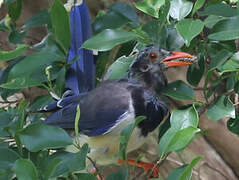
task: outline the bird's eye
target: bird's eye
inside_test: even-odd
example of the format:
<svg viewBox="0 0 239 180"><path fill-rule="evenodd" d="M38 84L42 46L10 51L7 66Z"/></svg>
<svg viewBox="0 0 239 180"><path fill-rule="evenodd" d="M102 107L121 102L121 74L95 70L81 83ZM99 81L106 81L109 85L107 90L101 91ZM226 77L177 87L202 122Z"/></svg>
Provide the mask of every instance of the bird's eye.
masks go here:
<svg viewBox="0 0 239 180"><path fill-rule="evenodd" d="M146 65L142 65L140 68L140 71L143 72L147 72L150 68L150 66L145 64Z"/></svg>
<svg viewBox="0 0 239 180"><path fill-rule="evenodd" d="M148 57L149 57L149 60L153 62L157 60L158 56L159 55L155 52L151 52Z"/></svg>

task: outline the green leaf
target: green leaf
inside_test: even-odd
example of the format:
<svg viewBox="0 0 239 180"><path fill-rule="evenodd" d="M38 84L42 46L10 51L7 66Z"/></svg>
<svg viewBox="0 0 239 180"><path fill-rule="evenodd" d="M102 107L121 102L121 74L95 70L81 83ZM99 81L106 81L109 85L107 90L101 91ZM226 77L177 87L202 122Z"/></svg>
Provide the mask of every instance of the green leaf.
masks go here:
<svg viewBox="0 0 239 180"><path fill-rule="evenodd" d="M220 69L221 73L236 71L238 71L239 69L239 52L236 53L223 65L222 66Z"/></svg>
<svg viewBox="0 0 239 180"><path fill-rule="evenodd" d="M70 136L62 129L58 127L46 125L41 123L33 123L28 126L24 129L19 132L19 138L29 151L36 152L40 150L46 149L57 148L65 147L66 146L72 144L72 140Z"/></svg>
<svg viewBox="0 0 239 180"><path fill-rule="evenodd" d="M119 44L121 44L137 38L138 37L136 34L118 29L119 30L107 29L105 30L89 39L90 40L85 41L82 47L87 49L101 51L106 51L111 49L115 46Z"/></svg>
<svg viewBox="0 0 239 180"><path fill-rule="evenodd" d="M175 147L182 148L184 144L185 146L191 140L190 137L192 137L198 130L197 128L199 119L198 114L194 106L191 107L184 110L174 110L171 115L170 120L170 124L171 126L167 131L162 137L160 140L159 145L159 154L161 157L163 156L170 151L169 146L174 147L174 143L178 146ZM179 140L176 136L180 136ZM186 128L191 127L190 130ZM173 142L173 143L170 142L174 141ZM185 135L185 140L184 138Z"/></svg>
<svg viewBox="0 0 239 180"><path fill-rule="evenodd" d="M160 7L165 4L165 0L141 0L143 1L135 2L134 4L136 8L145 13L154 17L158 18L159 16L158 12L159 12Z"/></svg>
<svg viewBox="0 0 239 180"><path fill-rule="evenodd" d="M238 39L239 37L239 30L235 30L231 29L233 30L224 31L215 33L209 35L208 38L213 40L224 41Z"/></svg>
<svg viewBox="0 0 239 180"><path fill-rule="evenodd" d="M209 69L217 68L221 66L219 65L222 65L228 58L232 56L232 53L229 51L225 49L223 49L215 54L211 55L211 59L212 59L210 62Z"/></svg>
<svg viewBox="0 0 239 180"><path fill-rule="evenodd" d="M89 148L87 144L85 144L81 147L80 152L75 153L63 152L58 152L54 154L48 158L49 160L56 159L56 158L59 159L59 158L62 160L57 166L54 173L51 177L57 177L61 175L67 174L70 172L84 170L86 165L86 156L89 151Z"/></svg>
<svg viewBox="0 0 239 180"><path fill-rule="evenodd" d="M14 151L8 148L2 148L1 146L0 151L0 163L1 161L0 169L12 168L13 165L16 160L20 158L20 156Z"/></svg>
<svg viewBox="0 0 239 180"><path fill-rule="evenodd" d="M54 33L59 41L59 42L65 50L65 53L68 52L68 48L70 47L71 36L70 27L70 23L69 16L61 1L59 0L55 0L50 10L52 26L54 30Z"/></svg>
<svg viewBox="0 0 239 180"><path fill-rule="evenodd" d="M235 16L233 17L227 18L223 20L219 21L216 25L215 24L212 30L212 34L209 35L208 38L214 40L222 41L231 40L237 39L239 36L239 16Z"/></svg>
<svg viewBox="0 0 239 180"><path fill-rule="evenodd" d="M43 167L42 175L43 175L45 179L49 179L54 173L57 167L60 163L62 160L60 158L56 158L51 161L49 162L48 160L48 163L44 166Z"/></svg>
<svg viewBox="0 0 239 180"><path fill-rule="evenodd" d="M207 117L211 119L212 120L216 121L224 117L228 117L235 118L235 106L234 108L233 104L229 98L229 97L224 96L220 96L216 102L210 106L207 112Z"/></svg>
<svg viewBox="0 0 239 180"><path fill-rule="evenodd" d="M91 174L81 173L79 174L74 174L77 176L78 180L96 180L98 179L94 176L96 175Z"/></svg>
<svg viewBox="0 0 239 180"><path fill-rule="evenodd" d="M15 172L18 179L19 180L38 180L38 176L36 167L35 166L32 162L33 161L31 161L27 159L20 159L16 161L13 168Z"/></svg>
<svg viewBox="0 0 239 180"><path fill-rule="evenodd" d="M127 56L123 56L119 58L108 68L106 73L104 77L105 80L110 79L118 79L124 77L127 73L131 64L133 61L135 57L136 56L125 57Z"/></svg>
<svg viewBox="0 0 239 180"><path fill-rule="evenodd" d="M169 12L170 16L175 19L180 20L181 20L185 17L191 12L193 5L193 3L189 1L183 0L172 0L171 2L171 6Z"/></svg>
<svg viewBox="0 0 239 180"><path fill-rule="evenodd" d="M109 175L106 179L107 180L127 180L128 178L128 170L126 169L122 169Z"/></svg>
<svg viewBox="0 0 239 180"><path fill-rule="evenodd" d="M193 100L195 99L195 95L193 89L188 85L182 81L180 80L176 81L168 84L168 86L164 89L162 91L163 94L175 99L180 100Z"/></svg>
<svg viewBox="0 0 239 180"><path fill-rule="evenodd" d="M193 159L191 163L187 165L184 165L178 168L177 168L171 172L170 173L167 179L168 180L189 180L191 178L193 167L195 167L195 166L201 159L201 157L195 157L197 158Z"/></svg>
<svg viewBox="0 0 239 180"><path fill-rule="evenodd" d="M187 47L190 45L191 40L199 34L203 29L204 25L202 21L198 19L197 20L189 19L184 19L177 23L176 28L179 34L181 35L185 42Z"/></svg>
<svg viewBox="0 0 239 180"><path fill-rule="evenodd" d="M10 42L17 45L18 44L22 44L22 42L26 35L26 31L23 31L14 29L14 30L11 31L9 35L9 42Z"/></svg>
<svg viewBox="0 0 239 180"><path fill-rule="evenodd" d="M204 24L206 27L211 29L211 27L212 29L214 25L220 21L226 18L219 16L212 15L208 16L204 21Z"/></svg>
<svg viewBox="0 0 239 180"><path fill-rule="evenodd" d="M197 128L199 119L197 111L194 106L193 106L183 110L174 110L171 114L170 120L171 128L176 130L180 130L184 128L186 128L190 126L196 128Z"/></svg>
<svg viewBox="0 0 239 180"><path fill-rule="evenodd" d="M193 138L195 134L196 133L200 131L200 129L193 127L189 127L182 129L176 132L170 141L167 147L166 152L177 151L182 149L188 145L189 143Z"/></svg>
<svg viewBox="0 0 239 180"><path fill-rule="evenodd" d="M122 130L119 138L120 142L120 157L122 160L126 160L127 159L126 155L128 143L131 135L135 127L143 120L145 120L146 117L142 116L138 116L135 121L135 123L132 123L127 126Z"/></svg>
<svg viewBox="0 0 239 180"><path fill-rule="evenodd" d="M192 13L192 15L199 9L204 5L205 1L206 0L197 0L194 5Z"/></svg>
<svg viewBox="0 0 239 180"><path fill-rule="evenodd" d="M27 29L35 27L38 27L43 25L50 24L50 20L51 21L49 12L46 8L45 10L43 10L36 14L30 17L31 18L27 20L27 21L22 28L26 30Z"/></svg>
<svg viewBox="0 0 239 180"><path fill-rule="evenodd" d="M15 21L13 22L18 21L16 20L20 17L22 8L22 0L17 0L15 1L10 2L12 3L8 3L7 8L8 6L8 13L12 21Z"/></svg>
<svg viewBox="0 0 239 180"><path fill-rule="evenodd" d="M50 95L43 95L45 96L40 96L36 97L32 103L31 102L30 109L28 110L32 111L36 111L42 108L47 105L51 104L51 103L55 102Z"/></svg>
<svg viewBox="0 0 239 180"><path fill-rule="evenodd" d="M199 13L199 14L203 16L206 15L213 15L225 17L231 17L239 15L239 12L234 8L233 8L227 4L225 3L216 3L218 4L213 4L205 8L204 11Z"/></svg>
<svg viewBox="0 0 239 180"><path fill-rule="evenodd" d="M238 135L239 135L239 119L237 118L234 119L232 118L228 120L227 123L227 128L232 132Z"/></svg>
<svg viewBox="0 0 239 180"><path fill-rule="evenodd" d="M197 86L201 79L204 73L205 69L205 67L204 56L201 57L199 56L200 57L198 62L198 66L196 65L190 65L187 72L187 80L191 85L196 86Z"/></svg>
<svg viewBox="0 0 239 180"><path fill-rule="evenodd" d="M112 10L118 13L131 21L137 23L138 25L139 21L138 17L134 9L129 5L125 3L121 2L117 2L113 4L110 8Z"/></svg>
<svg viewBox="0 0 239 180"><path fill-rule="evenodd" d="M109 10L105 15L98 17L97 16L92 26L93 26L93 30L94 34L96 34L106 29L115 29L123 26L132 21L129 20L129 19L124 16L123 16L117 12L112 10Z"/></svg>
<svg viewBox="0 0 239 180"><path fill-rule="evenodd" d="M24 53L29 46L24 44L19 44L21 45L18 45L16 49L11 51L0 51L0 61L6 61L16 58Z"/></svg>

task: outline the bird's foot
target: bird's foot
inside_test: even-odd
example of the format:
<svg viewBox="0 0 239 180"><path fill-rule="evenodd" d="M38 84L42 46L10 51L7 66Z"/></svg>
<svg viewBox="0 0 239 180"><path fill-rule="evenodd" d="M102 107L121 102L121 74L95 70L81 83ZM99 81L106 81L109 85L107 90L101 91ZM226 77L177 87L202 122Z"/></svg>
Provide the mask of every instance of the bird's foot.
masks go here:
<svg viewBox="0 0 239 180"><path fill-rule="evenodd" d="M122 164L126 163L125 164L133 165L144 169L145 172L150 173L150 177L156 178L159 177L159 165L157 164L145 162L132 160L130 159L126 160L118 160L118 163Z"/></svg>

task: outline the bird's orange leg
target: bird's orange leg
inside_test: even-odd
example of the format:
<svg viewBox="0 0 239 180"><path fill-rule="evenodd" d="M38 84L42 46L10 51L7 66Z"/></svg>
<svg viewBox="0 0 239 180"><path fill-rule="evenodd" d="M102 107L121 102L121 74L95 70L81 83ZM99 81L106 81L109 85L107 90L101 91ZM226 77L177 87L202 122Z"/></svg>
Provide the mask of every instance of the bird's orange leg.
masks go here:
<svg viewBox="0 0 239 180"><path fill-rule="evenodd" d="M152 172L151 176L154 178L157 178L159 174L159 166L156 164L144 162L138 161L137 163L135 160L129 159L127 160L118 160L118 163L122 164L126 163L125 164L133 165L144 169L145 172L149 172L153 171Z"/></svg>

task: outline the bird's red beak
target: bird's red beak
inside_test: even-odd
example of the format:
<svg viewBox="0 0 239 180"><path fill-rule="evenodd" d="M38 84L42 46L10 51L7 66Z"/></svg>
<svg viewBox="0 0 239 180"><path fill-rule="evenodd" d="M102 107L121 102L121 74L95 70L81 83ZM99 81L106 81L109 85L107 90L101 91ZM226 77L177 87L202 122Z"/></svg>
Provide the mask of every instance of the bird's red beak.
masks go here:
<svg viewBox="0 0 239 180"><path fill-rule="evenodd" d="M161 62L167 66L167 67L182 66L187 66L196 62L196 57L184 52L178 52L176 51L171 53L173 54L169 56L162 60Z"/></svg>

